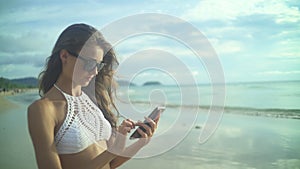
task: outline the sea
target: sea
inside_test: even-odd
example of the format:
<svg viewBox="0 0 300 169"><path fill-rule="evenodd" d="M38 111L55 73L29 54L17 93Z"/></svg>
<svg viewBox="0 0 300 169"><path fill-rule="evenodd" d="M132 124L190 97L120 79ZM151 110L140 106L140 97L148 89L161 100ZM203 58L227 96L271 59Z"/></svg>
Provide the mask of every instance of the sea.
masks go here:
<svg viewBox="0 0 300 169"><path fill-rule="evenodd" d="M139 152L134 157L119 168L124 169L142 168L147 169L161 168L184 169L217 169L222 168L227 169L300 169L300 81L278 81L276 82L260 82L223 84L183 85L121 86L117 89L116 100L116 105L119 111L120 121L126 118L136 120L142 120L157 106L165 106L166 110L161 115L157 129L151 141ZM0 169L6 169L37 169L33 148L27 128L27 106L40 97L36 89L27 92L5 97L18 106L8 109L0 110ZM127 145L134 144L135 140L128 140Z"/></svg>

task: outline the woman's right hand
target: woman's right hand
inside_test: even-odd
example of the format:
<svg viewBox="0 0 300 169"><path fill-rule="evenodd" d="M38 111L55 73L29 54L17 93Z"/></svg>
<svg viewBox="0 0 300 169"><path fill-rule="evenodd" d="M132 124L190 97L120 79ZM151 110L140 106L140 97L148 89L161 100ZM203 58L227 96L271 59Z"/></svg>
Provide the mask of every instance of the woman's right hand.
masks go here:
<svg viewBox="0 0 300 169"><path fill-rule="evenodd" d="M122 154L125 149L126 141L127 137L127 134L131 132L131 130L135 128L135 123L130 119L125 119L127 120L123 120L123 121L120 126L119 126L115 132L115 134L113 138L111 139L110 140L108 144L108 151L109 151L114 154L118 155Z"/></svg>

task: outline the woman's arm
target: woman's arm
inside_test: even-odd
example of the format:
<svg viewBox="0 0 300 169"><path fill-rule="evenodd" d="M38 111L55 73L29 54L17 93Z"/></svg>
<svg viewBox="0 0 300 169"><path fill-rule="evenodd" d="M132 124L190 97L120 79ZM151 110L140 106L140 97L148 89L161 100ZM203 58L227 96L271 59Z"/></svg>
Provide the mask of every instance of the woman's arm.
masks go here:
<svg viewBox="0 0 300 169"><path fill-rule="evenodd" d="M129 160L145 145L144 142L144 140L140 140L136 142L131 145L125 149L124 153L117 156L110 162L110 165L111 169L114 169L120 166Z"/></svg>
<svg viewBox="0 0 300 169"><path fill-rule="evenodd" d="M54 142L54 137L55 119L53 116L53 108L48 104L46 104L42 101L37 101L28 107L28 125L29 131L34 147L37 163L39 169L62 169L60 162L59 157L56 151L56 148Z"/></svg>

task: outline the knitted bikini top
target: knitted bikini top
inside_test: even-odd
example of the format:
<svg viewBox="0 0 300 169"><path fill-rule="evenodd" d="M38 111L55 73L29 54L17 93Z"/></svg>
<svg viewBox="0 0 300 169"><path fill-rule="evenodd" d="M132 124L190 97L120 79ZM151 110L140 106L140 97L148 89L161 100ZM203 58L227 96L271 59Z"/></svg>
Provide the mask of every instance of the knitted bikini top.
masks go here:
<svg viewBox="0 0 300 169"><path fill-rule="evenodd" d="M84 92L79 96L72 96L62 91L59 87L54 84L54 87L58 89L64 96L67 102L67 112L65 120L56 134L54 139L56 147L58 154L71 154L79 152L85 149L89 146L101 140L107 140L110 138L112 129L110 124L105 118L103 114L100 109L96 106Z"/></svg>

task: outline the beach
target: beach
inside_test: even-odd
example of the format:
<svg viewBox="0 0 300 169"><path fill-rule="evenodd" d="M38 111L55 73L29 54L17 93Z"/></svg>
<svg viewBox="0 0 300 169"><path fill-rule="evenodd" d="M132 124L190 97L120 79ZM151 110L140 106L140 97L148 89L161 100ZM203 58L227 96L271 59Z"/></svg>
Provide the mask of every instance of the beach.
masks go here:
<svg viewBox="0 0 300 169"><path fill-rule="evenodd" d="M13 103L13 102L10 101L5 98L7 96L9 96L14 95L10 92L0 92L0 100L1 108L1 112L6 112L6 111L11 109L18 105Z"/></svg>
<svg viewBox="0 0 300 169"><path fill-rule="evenodd" d="M158 129L150 143L145 147L132 159L119 168L124 169L133 169L137 168L150 169L156 168L193 169L215 169L219 168L232 169L249 168L254 169L282 169L291 168L295 169L300 168L300 147L299 143L300 139L300 120L296 118L289 118L285 116L266 115L275 109L279 111L285 110L292 111L297 115L298 108L296 104L290 104L297 101L290 101L289 104L276 104L273 110L265 106L273 104L274 100L267 101L263 104L251 109L237 107L234 104L247 104L227 99L227 103L234 103L231 106L225 107L225 111L218 125L216 130L206 142L202 143L199 142L199 137L205 126L208 115L207 109L204 107L197 109L197 114L193 114L195 108L187 106L177 106L173 99L169 99L170 104L162 115L160 120ZM0 168L15 169L19 168L26 169L33 169L37 168L35 160L34 153L27 127L27 107L31 102L39 97L37 91L32 91L34 90L10 96L0 96L0 104L1 108L0 119L1 144L0 159ZM118 106L124 115L131 115L127 112L146 110L147 113L152 109L145 103L143 99L133 95L132 98L137 98L141 102L130 106L125 104ZM135 120L141 119L145 114L136 114L131 117ZM141 95L146 93L135 92L141 89L137 89L132 92ZM249 105L243 107L250 107L255 104L252 101ZM243 100L248 100L244 94ZM294 100L296 96L290 98ZM260 113L255 113L258 109ZM283 96L286 98L286 92ZM147 92L144 88L142 91Z"/></svg>

